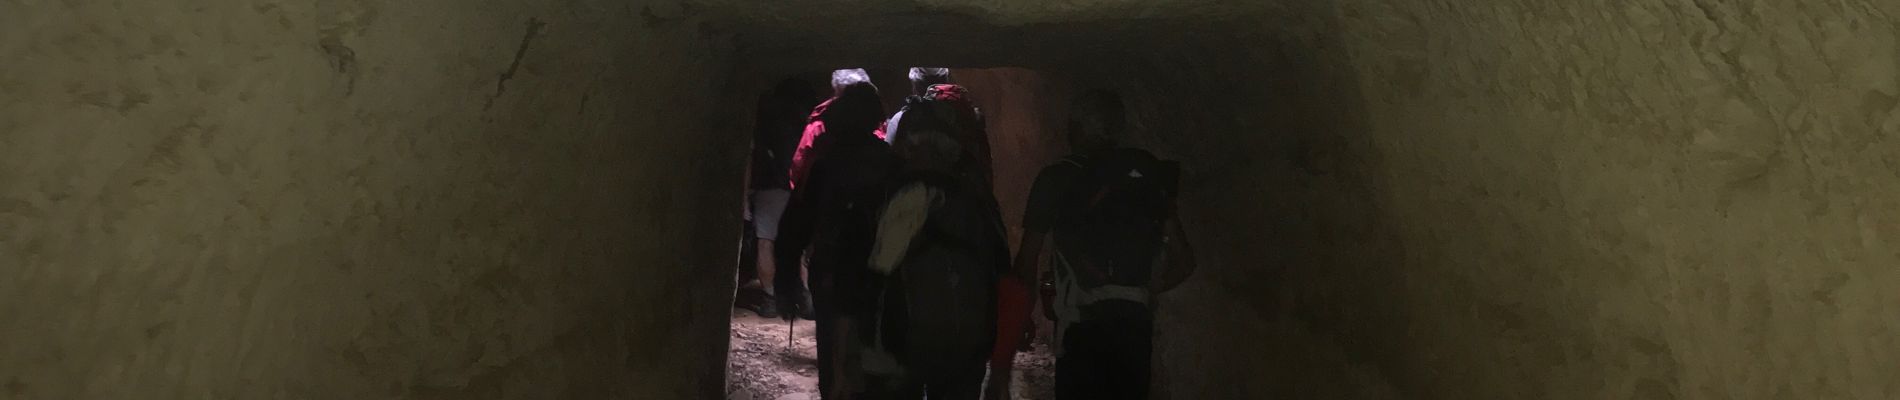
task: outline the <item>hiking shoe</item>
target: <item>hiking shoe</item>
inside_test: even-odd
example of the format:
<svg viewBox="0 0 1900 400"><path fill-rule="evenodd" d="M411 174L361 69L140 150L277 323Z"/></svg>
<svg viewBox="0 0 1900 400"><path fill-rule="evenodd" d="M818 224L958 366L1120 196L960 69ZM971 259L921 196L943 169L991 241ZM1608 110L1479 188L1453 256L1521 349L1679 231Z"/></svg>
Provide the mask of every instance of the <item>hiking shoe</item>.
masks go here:
<svg viewBox="0 0 1900 400"><path fill-rule="evenodd" d="M753 311L759 316L765 318L779 318L780 316L776 308L774 299L770 295L766 295L759 301L748 303L744 308Z"/></svg>
<svg viewBox="0 0 1900 400"><path fill-rule="evenodd" d="M798 317L808 321L815 321L815 313L811 297L808 295L803 296L798 307Z"/></svg>

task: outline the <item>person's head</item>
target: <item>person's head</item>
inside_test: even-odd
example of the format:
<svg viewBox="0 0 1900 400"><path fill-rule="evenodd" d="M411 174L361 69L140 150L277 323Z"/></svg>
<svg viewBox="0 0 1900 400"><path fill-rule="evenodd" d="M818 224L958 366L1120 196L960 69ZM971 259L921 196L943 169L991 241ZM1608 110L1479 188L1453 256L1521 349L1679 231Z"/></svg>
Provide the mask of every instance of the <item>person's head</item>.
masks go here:
<svg viewBox="0 0 1900 400"><path fill-rule="evenodd" d="M924 95L927 89L932 85L950 83L950 69L946 68L930 68L914 67L909 70L909 78L911 85L913 95Z"/></svg>
<svg viewBox="0 0 1900 400"><path fill-rule="evenodd" d="M854 68L850 69L840 69L833 71L831 79L831 86L834 97L841 95L845 88L860 84L867 85L871 85L871 80L868 74L864 69Z"/></svg>
<svg viewBox="0 0 1900 400"><path fill-rule="evenodd" d="M884 121L882 102L875 86L868 82L861 82L848 85L840 88L823 116L826 127L826 137L836 137L855 136L859 134L870 135Z"/></svg>
<svg viewBox="0 0 1900 400"><path fill-rule="evenodd" d="M1118 94L1104 90L1092 90L1077 98L1070 111L1068 139L1073 152L1092 152L1112 148L1120 144L1126 129L1126 111Z"/></svg>

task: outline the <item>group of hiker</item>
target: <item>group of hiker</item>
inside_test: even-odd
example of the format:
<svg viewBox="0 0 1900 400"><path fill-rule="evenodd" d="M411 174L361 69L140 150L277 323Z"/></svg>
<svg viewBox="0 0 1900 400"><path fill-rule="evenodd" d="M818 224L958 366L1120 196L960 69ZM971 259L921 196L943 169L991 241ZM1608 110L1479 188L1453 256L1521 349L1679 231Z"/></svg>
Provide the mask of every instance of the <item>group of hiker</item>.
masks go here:
<svg viewBox="0 0 1900 400"><path fill-rule="evenodd" d="M763 316L816 320L819 392L825 399L1009 399L1012 358L1032 335L1032 310L1038 301L1045 316L1055 321L1056 393L1059 399L1143 399L1147 398L1155 294L1175 287L1191 273L1195 263L1174 213L1179 167L1147 152L1118 145L1127 128L1121 99L1109 92L1092 92L1074 102L1067 134L1073 153L1041 171L1027 199L1020 245L1013 256L993 187L991 155L983 117L967 89L951 82L948 68L911 68L911 93L898 111L886 117L880 95L863 69L833 71L830 97L819 103L811 87L792 78L780 83L762 99L753 152L749 213L758 242L757 271L766 300L751 306Z"/></svg>

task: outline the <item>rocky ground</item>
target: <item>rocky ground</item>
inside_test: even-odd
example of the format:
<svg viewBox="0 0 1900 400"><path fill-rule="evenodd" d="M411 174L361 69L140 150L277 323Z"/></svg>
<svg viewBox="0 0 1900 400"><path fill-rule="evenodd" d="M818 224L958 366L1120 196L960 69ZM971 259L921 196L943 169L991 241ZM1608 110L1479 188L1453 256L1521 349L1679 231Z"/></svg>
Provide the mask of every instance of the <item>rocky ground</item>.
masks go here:
<svg viewBox="0 0 1900 400"><path fill-rule="evenodd" d="M732 313L731 334L728 360L727 399L732 400L799 400L816 399L817 373L815 362L815 326L811 321L797 320L792 329L792 338L788 344L787 324L781 320L763 318L748 310L733 308ZM1019 353L1016 361L1015 396L1020 400L1053 398L1053 359L1048 350L1039 343L1032 351Z"/></svg>

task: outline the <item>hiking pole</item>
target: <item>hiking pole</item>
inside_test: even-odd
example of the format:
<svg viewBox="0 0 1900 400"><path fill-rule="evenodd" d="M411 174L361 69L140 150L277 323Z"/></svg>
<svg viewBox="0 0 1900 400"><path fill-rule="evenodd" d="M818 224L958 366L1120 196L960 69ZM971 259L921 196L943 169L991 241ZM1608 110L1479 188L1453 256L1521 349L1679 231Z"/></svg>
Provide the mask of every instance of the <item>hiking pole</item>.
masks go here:
<svg viewBox="0 0 1900 400"><path fill-rule="evenodd" d="M794 318L787 321L788 322L787 326L788 338L786 349L788 353L793 352L794 340L795 336L794 325L797 319Z"/></svg>

